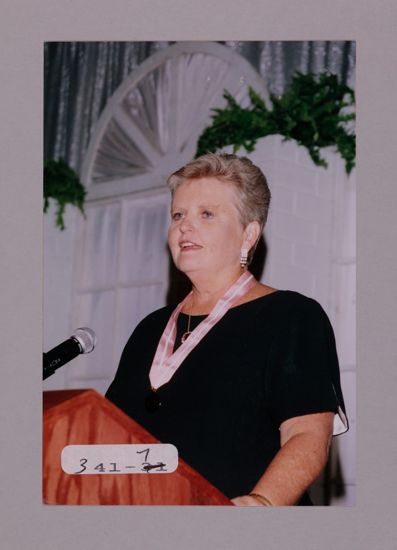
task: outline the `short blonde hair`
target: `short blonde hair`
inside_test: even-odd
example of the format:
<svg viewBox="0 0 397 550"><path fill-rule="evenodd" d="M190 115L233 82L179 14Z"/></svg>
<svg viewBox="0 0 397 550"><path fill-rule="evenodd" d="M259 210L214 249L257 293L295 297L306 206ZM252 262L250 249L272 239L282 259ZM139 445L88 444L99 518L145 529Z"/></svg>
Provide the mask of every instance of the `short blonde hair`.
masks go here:
<svg viewBox="0 0 397 550"><path fill-rule="evenodd" d="M247 158L229 154L220 154L208 153L191 161L179 169L168 178L167 183L172 195L179 186L187 180L211 177L230 183L236 188L239 200L237 206L243 227L254 221L258 222L262 231L267 219L271 195L266 178L262 171Z"/></svg>

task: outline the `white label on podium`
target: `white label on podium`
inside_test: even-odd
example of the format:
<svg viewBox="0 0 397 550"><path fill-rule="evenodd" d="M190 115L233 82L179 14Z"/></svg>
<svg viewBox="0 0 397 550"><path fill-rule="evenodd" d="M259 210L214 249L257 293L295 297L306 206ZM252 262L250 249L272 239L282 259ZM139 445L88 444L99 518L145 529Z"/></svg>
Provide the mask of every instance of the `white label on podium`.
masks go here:
<svg viewBox="0 0 397 550"><path fill-rule="evenodd" d="M175 471L178 466L178 450L173 444L121 444L69 445L64 447L61 454L61 466L63 471L68 474L167 474Z"/></svg>

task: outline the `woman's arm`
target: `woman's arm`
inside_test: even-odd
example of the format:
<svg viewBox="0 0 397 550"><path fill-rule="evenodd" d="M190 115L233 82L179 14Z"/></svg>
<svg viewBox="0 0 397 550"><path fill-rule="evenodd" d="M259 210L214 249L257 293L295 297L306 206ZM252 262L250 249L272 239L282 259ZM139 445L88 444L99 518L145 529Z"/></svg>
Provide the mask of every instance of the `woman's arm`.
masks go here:
<svg viewBox="0 0 397 550"><path fill-rule="evenodd" d="M326 464L332 435L334 412L324 412L291 418L283 422L280 427L281 448L251 492L256 493L263 496L276 506L293 505L297 503L304 492L319 475ZM240 506L257 506L261 503L253 496L245 495L231 499L234 504Z"/></svg>

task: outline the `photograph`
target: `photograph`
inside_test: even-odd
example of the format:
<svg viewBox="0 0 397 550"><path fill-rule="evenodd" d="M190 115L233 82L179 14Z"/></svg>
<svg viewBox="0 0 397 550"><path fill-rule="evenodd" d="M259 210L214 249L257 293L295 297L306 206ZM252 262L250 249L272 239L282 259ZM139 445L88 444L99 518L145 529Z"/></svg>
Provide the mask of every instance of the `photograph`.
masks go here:
<svg viewBox="0 0 397 550"><path fill-rule="evenodd" d="M43 45L43 440L42 501L44 505L88 505L284 507L301 506L356 507L356 209L356 41L348 40L288 41L46 41Z"/></svg>

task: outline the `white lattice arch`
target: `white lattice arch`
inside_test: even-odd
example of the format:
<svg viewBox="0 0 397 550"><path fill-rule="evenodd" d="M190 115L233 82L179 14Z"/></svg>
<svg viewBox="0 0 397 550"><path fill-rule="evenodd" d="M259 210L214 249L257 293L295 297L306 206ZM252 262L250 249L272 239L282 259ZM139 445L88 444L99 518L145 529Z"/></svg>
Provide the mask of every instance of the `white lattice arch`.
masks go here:
<svg viewBox="0 0 397 550"><path fill-rule="evenodd" d="M220 44L211 42L180 42L151 56L128 78L123 82L110 99L95 128L83 166L82 179L88 189L88 200L124 195L139 191L163 187L167 176L195 155L198 137L211 120L211 109L224 106L223 92L226 88L240 104L245 105L248 99L248 87L252 86L267 102L268 96L264 81L247 61L234 51Z"/></svg>

